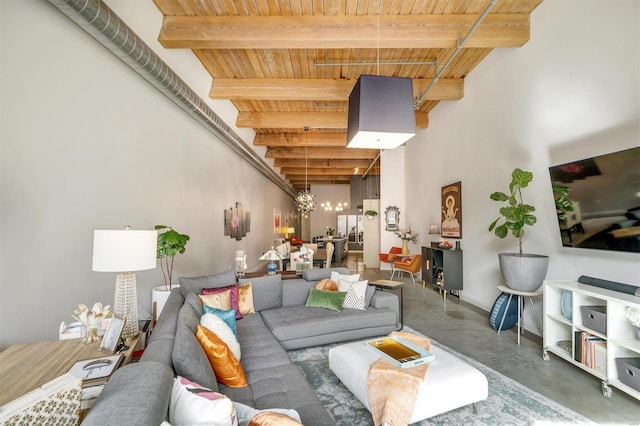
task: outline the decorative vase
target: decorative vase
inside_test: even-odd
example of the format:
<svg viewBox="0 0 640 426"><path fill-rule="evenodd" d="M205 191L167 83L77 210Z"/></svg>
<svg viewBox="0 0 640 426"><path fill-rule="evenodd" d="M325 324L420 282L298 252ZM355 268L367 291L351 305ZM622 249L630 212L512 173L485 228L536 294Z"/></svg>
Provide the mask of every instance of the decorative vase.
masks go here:
<svg viewBox="0 0 640 426"><path fill-rule="evenodd" d="M405 241L403 238L402 243L402 254L404 255L408 255L409 253L408 243L406 239Z"/></svg>
<svg viewBox="0 0 640 426"><path fill-rule="evenodd" d="M99 340L98 335L98 326L94 324L89 326L85 326L85 334L82 340L83 342L88 344L96 341Z"/></svg>
<svg viewBox="0 0 640 426"><path fill-rule="evenodd" d="M567 320L572 321L572 292L568 290L563 290L561 298L561 310L562 314Z"/></svg>

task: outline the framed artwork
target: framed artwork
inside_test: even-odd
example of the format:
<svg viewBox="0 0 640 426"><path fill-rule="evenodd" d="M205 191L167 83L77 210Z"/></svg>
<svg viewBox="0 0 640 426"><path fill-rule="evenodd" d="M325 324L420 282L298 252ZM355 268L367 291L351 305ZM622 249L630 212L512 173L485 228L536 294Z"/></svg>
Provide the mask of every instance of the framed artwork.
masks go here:
<svg viewBox="0 0 640 426"><path fill-rule="evenodd" d="M281 221L281 213L278 209L274 209L274 233L278 234L281 233L281 226L282 228Z"/></svg>
<svg viewBox="0 0 640 426"><path fill-rule="evenodd" d="M399 218L400 212L397 206L388 206L385 211L385 215L386 231L395 231L399 230Z"/></svg>
<svg viewBox="0 0 640 426"><path fill-rule="evenodd" d="M452 184L442 187L442 212L441 237L458 238L462 238L462 221L461 188L461 182L457 182Z"/></svg>
<svg viewBox="0 0 640 426"><path fill-rule="evenodd" d="M242 203L236 201L236 208L232 207L224 211L224 235L240 241L250 230L250 213L243 210Z"/></svg>
<svg viewBox="0 0 640 426"><path fill-rule="evenodd" d="M115 316L111 318L109 325L106 330L100 344L99 350L111 353L114 353L118 345L125 321L123 317Z"/></svg>

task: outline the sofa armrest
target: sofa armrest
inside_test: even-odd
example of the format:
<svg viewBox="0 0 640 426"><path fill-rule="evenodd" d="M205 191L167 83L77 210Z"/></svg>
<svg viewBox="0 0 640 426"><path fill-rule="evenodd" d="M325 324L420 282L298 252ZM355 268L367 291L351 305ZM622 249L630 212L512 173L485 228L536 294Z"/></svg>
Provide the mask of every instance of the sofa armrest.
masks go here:
<svg viewBox="0 0 640 426"><path fill-rule="evenodd" d="M174 375L172 370L169 366L156 362L140 362L125 366L117 370L110 379L83 421L81 425L137 425L144 426L161 424L167 417L167 411L173 385Z"/></svg>
<svg viewBox="0 0 640 426"><path fill-rule="evenodd" d="M393 293L379 290L376 290L372 299L370 305L371 306L377 309L389 309L396 313L396 322L398 327L402 326L400 325L399 305L399 299L397 295Z"/></svg>

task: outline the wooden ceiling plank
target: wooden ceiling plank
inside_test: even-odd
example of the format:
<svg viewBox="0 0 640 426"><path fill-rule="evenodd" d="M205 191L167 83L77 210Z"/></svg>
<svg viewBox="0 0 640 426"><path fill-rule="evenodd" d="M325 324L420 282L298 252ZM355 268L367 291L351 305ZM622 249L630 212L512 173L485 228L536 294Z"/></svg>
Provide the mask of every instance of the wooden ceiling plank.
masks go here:
<svg viewBox="0 0 640 426"><path fill-rule="evenodd" d="M226 79L218 78L213 80L209 95L213 99L280 100L338 101L347 101L357 80L349 79L301 79L291 78L269 79ZM428 94L427 99L436 100L458 100L463 98L464 92L464 79L440 79ZM414 99L431 83L432 79L413 79Z"/></svg>
<svg viewBox="0 0 640 426"><path fill-rule="evenodd" d="M246 49L255 48L269 49L366 48L393 48L448 48L456 46L458 34L466 34L479 15L461 14L457 15L390 15L380 16L379 28L375 16L258 16L254 17L240 16L165 16L158 40L166 48ZM466 48L481 47L520 47L529 40L529 14L489 14L467 42Z"/></svg>
<svg viewBox="0 0 640 426"><path fill-rule="evenodd" d="M240 128L250 127L251 128L272 128L276 129L289 128L298 128L307 127L317 129L347 129L347 112L264 112L240 111L236 120L236 126ZM428 114L421 112L416 112L416 127L425 129L428 125Z"/></svg>
<svg viewBox="0 0 640 426"><path fill-rule="evenodd" d="M363 169L368 168L371 164L371 159L308 159L307 163L309 167L327 167L331 168L336 167L345 167ZM300 159L297 159L274 158L274 167L293 167L300 166Z"/></svg>
<svg viewBox="0 0 640 426"><path fill-rule="evenodd" d="M346 133L286 133L288 134L280 133L276 134L257 134L253 141L254 146L307 146L346 147Z"/></svg>
<svg viewBox="0 0 640 426"><path fill-rule="evenodd" d="M301 167L297 167L281 168L280 173L288 175L304 175L306 174L315 176L326 175L352 175L358 173L354 173L354 168L348 168L350 167L342 168L304 168L304 161Z"/></svg>
<svg viewBox="0 0 640 426"><path fill-rule="evenodd" d="M377 155L379 151L370 149L333 148L319 147L321 148L311 147L307 148L301 147L295 147L291 148L285 147L269 147L265 154L265 158L273 158L304 159L305 157L311 159L357 159L355 160L369 159L373 160Z"/></svg>

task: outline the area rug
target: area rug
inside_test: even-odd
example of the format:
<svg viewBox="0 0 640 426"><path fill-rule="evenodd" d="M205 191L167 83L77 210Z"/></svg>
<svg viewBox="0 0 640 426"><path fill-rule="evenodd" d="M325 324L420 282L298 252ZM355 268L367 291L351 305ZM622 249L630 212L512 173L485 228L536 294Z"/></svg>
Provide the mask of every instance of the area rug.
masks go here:
<svg viewBox="0 0 640 426"><path fill-rule="evenodd" d="M478 413L474 414L470 405L427 419L415 425L529 425L594 424L587 418L561 405L490 368L437 342L432 340L433 344L461 358L482 372L488 378L489 392L488 399L478 403ZM329 368L328 359L328 349L339 344L334 344L289 351L288 353L295 364L300 367L321 401L337 423L341 425L358 426L368 426L373 424L370 413L340 381Z"/></svg>

